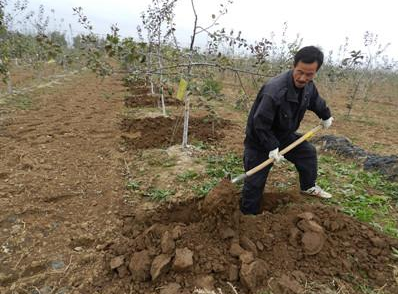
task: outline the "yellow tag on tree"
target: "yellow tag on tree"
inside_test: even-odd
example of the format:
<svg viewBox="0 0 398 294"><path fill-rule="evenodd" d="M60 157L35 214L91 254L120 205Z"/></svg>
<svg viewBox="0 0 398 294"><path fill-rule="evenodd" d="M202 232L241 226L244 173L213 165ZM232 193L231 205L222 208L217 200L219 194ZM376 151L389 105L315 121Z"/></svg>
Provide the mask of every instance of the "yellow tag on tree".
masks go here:
<svg viewBox="0 0 398 294"><path fill-rule="evenodd" d="M181 101L185 100L184 99L187 88L188 82L186 80L182 79L181 79L179 83L179 86L176 98Z"/></svg>

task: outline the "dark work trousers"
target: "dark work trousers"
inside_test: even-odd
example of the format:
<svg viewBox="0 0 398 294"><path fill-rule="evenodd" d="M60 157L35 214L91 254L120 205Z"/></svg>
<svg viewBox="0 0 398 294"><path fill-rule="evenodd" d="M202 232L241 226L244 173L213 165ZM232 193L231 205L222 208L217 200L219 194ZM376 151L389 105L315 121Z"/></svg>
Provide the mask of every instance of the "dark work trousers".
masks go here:
<svg viewBox="0 0 398 294"><path fill-rule="evenodd" d="M299 174L300 186L301 190L306 190L314 186L317 178L317 156L315 147L307 141L305 141L284 155L285 158L294 164ZM256 214L260 213L263 192L267 178L273 164L271 164L260 171L245 179L240 202L240 209L243 214ZM244 169L247 171L267 160L269 151L264 153L255 149L250 148L246 146L244 152ZM279 150L281 150L299 138L301 135L294 133L281 143Z"/></svg>

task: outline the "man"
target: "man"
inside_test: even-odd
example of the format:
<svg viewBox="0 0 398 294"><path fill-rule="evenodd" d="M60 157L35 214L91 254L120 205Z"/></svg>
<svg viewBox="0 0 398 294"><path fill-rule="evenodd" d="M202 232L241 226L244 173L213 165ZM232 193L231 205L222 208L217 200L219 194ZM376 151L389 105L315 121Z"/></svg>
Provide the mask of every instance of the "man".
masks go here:
<svg viewBox="0 0 398 294"><path fill-rule="evenodd" d="M300 137L300 135L296 133L307 109L311 110L319 117L324 128L330 127L333 120L331 113L325 102L320 96L312 80L323 63L323 54L317 47L307 46L299 50L294 57L294 65L293 69L274 77L261 88L249 114L246 130L246 137L244 141L244 167L246 172L269 158L273 158L276 164L285 158L295 164L299 176L301 193L322 198L331 198L332 196L316 185L317 171L317 157L316 150L313 145L306 141L302 143L287 153L283 157L278 152ZM272 165L269 166L245 179L240 205L243 214L260 214L260 206L267 177Z"/></svg>

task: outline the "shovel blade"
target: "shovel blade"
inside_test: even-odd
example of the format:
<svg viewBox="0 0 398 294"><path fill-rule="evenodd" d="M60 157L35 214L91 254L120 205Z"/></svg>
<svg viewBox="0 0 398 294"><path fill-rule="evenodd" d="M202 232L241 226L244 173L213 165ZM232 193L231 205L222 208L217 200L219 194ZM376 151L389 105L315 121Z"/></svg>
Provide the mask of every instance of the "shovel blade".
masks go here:
<svg viewBox="0 0 398 294"><path fill-rule="evenodd" d="M236 183L241 181L245 179L247 176L246 174L242 174L236 177L231 180L232 183Z"/></svg>

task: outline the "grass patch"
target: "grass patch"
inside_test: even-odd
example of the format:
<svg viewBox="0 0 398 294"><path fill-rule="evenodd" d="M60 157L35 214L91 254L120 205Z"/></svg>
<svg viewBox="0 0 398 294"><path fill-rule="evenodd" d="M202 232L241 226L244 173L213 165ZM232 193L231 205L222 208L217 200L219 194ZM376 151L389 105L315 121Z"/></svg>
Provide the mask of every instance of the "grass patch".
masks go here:
<svg viewBox="0 0 398 294"><path fill-rule="evenodd" d="M195 185L192 189L195 194L200 198L206 197L211 190L219 183L219 179L215 178L211 178L213 179L207 180L203 183L198 185Z"/></svg>
<svg viewBox="0 0 398 294"><path fill-rule="evenodd" d="M18 109L25 110L29 110L33 108L33 102L31 97L24 95L20 95L18 96L11 96L11 97L7 99L7 104Z"/></svg>
<svg viewBox="0 0 398 294"><path fill-rule="evenodd" d="M146 152L142 154L142 159L146 161L150 166L159 167L165 167L163 168L171 167L175 166L177 162L177 157L175 156L169 156L166 151L162 150L158 150L160 151L152 151Z"/></svg>
<svg viewBox="0 0 398 294"><path fill-rule="evenodd" d="M194 140L190 143L194 146L199 150L206 150L210 149L210 146L204 142L203 141L192 139Z"/></svg>
<svg viewBox="0 0 398 294"><path fill-rule="evenodd" d="M199 174L197 172L190 170L187 171L182 173L178 175L177 176L177 180L180 182L187 182L199 178Z"/></svg>
<svg viewBox="0 0 398 294"><path fill-rule="evenodd" d="M194 193L199 197L205 197L223 178L231 176L233 177L238 175L244 172L243 165L241 157L233 153L228 153L230 154L219 156L208 156L206 160L206 167L205 169L206 173L204 182L193 187ZM243 183L239 183L240 185Z"/></svg>
<svg viewBox="0 0 398 294"><path fill-rule="evenodd" d="M334 157L327 155L322 155L319 159L319 176L318 181L319 185L329 192L333 194L332 203L336 204L342 207L344 212L356 218L361 221L370 223L381 230L385 233L398 238L398 224L395 216L398 208L397 204L398 196L398 184L386 180L379 172L370 172L364 171L357 163L348 163Z"/></svg>
<svg viewBox="0 0 398 294"><path fill-rule="evenodd" d="M140 190L141 184L141 182L135 181L128 181L126 185L127 190L130 190L135 191Z"/></svg>
<svg viewBox="0 0 398 294"><path fill-rule="evenodd" d="M144 196L148 197L150 200L155 201L163 201L167 199L169 197L175 194L175 192L174 190L162 189L151 188L144 192Z"/></svg>
<svg viewBox="0 0 398 294"><path fill-rule="evenodd" d="M212 178L216 178L220 179L224 178L229 175L236 176L244 172L242 158L233 153L222 156L209 156L207 159L206 174Z"/></svg>

